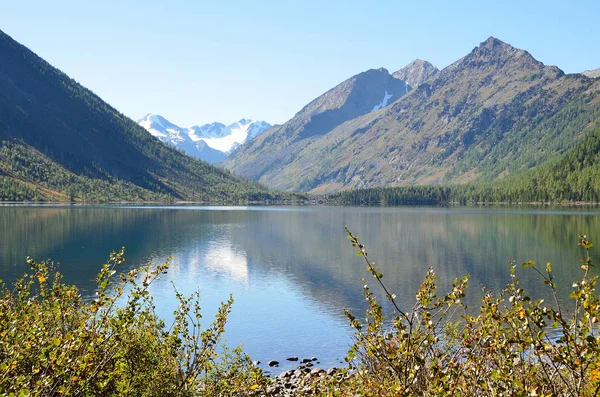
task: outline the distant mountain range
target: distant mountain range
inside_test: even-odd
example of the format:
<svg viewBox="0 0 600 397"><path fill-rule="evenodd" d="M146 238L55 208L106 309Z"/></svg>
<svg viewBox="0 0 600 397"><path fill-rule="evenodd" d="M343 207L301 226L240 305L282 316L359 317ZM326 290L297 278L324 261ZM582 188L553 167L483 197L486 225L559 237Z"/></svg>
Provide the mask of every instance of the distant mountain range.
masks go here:
<svg viewBox="0 0 600 397"><path fill-rule="evenodd" d="M182 128L170 122L162 116L154 114L148 114L138 121L138 124L162 141L182 150L189 155L211 163L221 162L242 144L260 134L272 126L268 122L242 119L235 123L228 126L217 122L188 128Z"/></svg>
<svg viewBox="0 0 600 397"><path fill-rule="evenodd" d="M527 52L490 37L461 59L440 71L425 61L417 60L391 75L385 69L371 70L352 77L314 100L283 125L272 128L241 147L223 162L227 169L276 189L326 193L350 189L421 184L464 183L472 181L493 181L536 166L561 155L574 146L599 124L600 96L600 79L592 79L596 72L567 75L555 66L547 66L536 60Z"/></svg>
<svg viewBox="0 0 600 397"><path fill-rule="evenodd" d="M245 180L186 155L160 141L91 92L0 31L0 200L51 200L68 201L151 200L155 201L182 200L221 202L272 199L280 197L259 184Z"/></svg>

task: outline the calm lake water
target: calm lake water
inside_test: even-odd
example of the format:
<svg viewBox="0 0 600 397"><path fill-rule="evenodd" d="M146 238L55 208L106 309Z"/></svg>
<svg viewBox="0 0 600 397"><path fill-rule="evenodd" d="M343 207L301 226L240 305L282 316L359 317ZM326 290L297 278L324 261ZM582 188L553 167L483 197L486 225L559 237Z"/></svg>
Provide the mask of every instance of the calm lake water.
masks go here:
<svg viewBox="0 0 600 397"><path fill-rule="evenodd" d="M125 245L127 261L123 270L149 263L160 264L171 257L170 272L151 287L159 313L168 320L176 306L172 284L188 295L199 287L205 322L215 313L219 303L233 294L235 301L227 326L227 345L236 346L241 343L255 361L279 360L283 365L275 372L294 367L284 359L290 356L319 357L321 367L340 365L352 340L352 332L342 310L349 309L361 319L366 306L361 293L361 278L369 279L364 263L348 242L344 230L346 224L365 243L371 259L375 261L385 275L384 280L405 309L414 303L414 294L429 267L436 271L441 291L445 291L455 277L471 274L467 303L475 308L483 286L496 292L507 284L510 258L520 262L533 260L542 265L551 261L562 298L567 301L572 281L580 275L579 260L583 253L577 245L578 234L587 234L592 241L600 241L600 211L593 209L556 210L522 209L298 207L72 207L0 205L0 278L8 284L28 270L25 261L27 255L37 259L51 258L59 263L66 282L75 283L87 297L94 292L93 279L110 252ZM531 269L518 269L524 288L530 287L532 297L550 297Z"/></svg>

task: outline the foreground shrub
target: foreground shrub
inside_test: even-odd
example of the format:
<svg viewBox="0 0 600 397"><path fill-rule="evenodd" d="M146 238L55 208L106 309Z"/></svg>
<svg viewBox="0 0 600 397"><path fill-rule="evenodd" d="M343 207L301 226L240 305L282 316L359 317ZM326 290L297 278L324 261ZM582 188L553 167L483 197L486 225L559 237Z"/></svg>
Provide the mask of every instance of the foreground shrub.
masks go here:
<svg viewBox="0 0 600 397"><path fill-rule="evenodd" d="M188 298L176 292L180 303L172 325L168 327L157 317L148 288L168 267L167 263L153 268L149 266L131 271L115 279L116 269L124 260L122 252L112 253L96 279L98 285L95 298L90 301L83 300L78 290L61 282L61 276L52 262L28 260L32 273L18 280L11 291L4 284L0 293L0 395L19 396L33 395L46 396L67 395L98 396L127 395L136 396L253 395L264 389L266 381L262 374L239 349L229 351L220 344L227 316L233 302L231 298L221 306L212 324L203 329L200 326L201 315L197 292Z"/></svg>
<svg viewBox="0 0 600 397"><path fill-rule="evenodd" d="M393 318L386 318L370 287L363 281L364 295L369 304L366 322L359 321L350 312L345 313L356 331L356 341L347 357L353 375L346 384L336 385L339 395L398 396L595 396L600 394L600 360L599 335L600 303L595 288L598 277L589 274L592 265L589 252L593 245L584 236L580 236L580 245L585 253L581 267L583 273L581 279L573 284L572 298L575 304L573 312L568 314L563 311L557 295L551 267L549 263L540 271L532 261L521 264L537 272L553 294L554 301L550 307L541 300L533 301L520 286L515 274L516 265L512 262L510 270L511 283L497 294L485 290L477 316L467 314L463 304L468 277L455 280L450 291L438 298L434 271L430 269L416 294L416 302L410 311L402 311L383 282L383 276L369 258L363 243L347 229L348 237L364 259L371 274L384 291L394 310Z"/></svg>

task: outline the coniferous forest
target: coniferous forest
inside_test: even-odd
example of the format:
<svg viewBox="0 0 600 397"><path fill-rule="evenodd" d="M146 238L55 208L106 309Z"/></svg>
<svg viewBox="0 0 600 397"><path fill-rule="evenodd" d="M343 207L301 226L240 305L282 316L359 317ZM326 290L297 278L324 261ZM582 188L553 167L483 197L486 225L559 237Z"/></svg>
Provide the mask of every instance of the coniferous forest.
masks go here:
<svg viewBox="0 0 600 397"><path fill-rule="evenodd" d="M587 203L600 203L600 129L596 129L572 149L563 155L530 170L520 172L492 182L469 183L461 185L426 185L365 189L343 192L328 196L331 201L339 204L362 205L396 205L409 204L432 205L455 203L461 204L494 203L549 203L553 204L582 202Z"/></svg>

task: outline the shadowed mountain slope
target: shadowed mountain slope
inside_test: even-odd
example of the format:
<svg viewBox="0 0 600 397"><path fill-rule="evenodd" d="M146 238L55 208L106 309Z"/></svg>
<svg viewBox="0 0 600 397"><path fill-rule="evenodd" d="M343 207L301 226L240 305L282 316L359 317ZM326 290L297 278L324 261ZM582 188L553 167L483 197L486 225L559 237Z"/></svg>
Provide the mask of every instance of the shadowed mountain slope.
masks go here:
<svg viewBox="0 0 600 397"><path fill-rule="evenodd" d="M93 93L76 82L0 31L0 161L0 199L9 200L40 199L67 200L165 200L175 199L220 201L269 197L267 189L185 155L179 151L162 143L137 124L113 108Z"/></svg>
<svg viewBox="0 0 600 397"><path fill-rule="evenodd" d="M224 162L226 167L243 176L258 180L269 180L278 173L280 168L292 162L297 155L310 144L345 122L366 114L373 114L387 106L397 99L409 92L410 88L405 82L393 77L384 69L373 69L354 76L331 89L308 104L285 124L271 128L247 144L243 145Z"/></svg>

